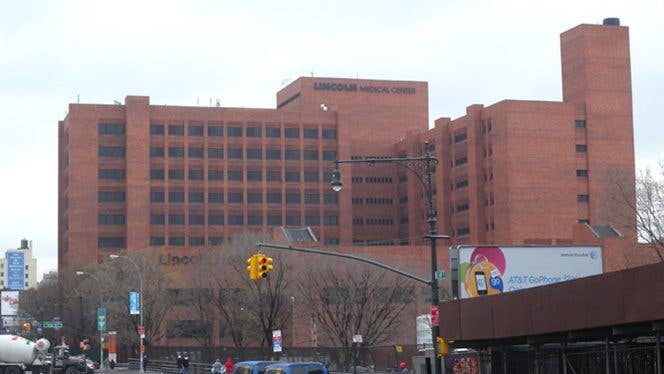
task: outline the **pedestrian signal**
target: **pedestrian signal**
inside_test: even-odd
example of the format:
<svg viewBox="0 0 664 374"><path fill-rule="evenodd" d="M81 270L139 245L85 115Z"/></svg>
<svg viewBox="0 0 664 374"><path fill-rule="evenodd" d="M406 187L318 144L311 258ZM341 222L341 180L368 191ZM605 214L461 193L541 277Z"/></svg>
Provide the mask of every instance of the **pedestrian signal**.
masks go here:
<svg viewBox="0 0 664 374"><path fill-rule="evenodd" d="M259 279L258 276L258 272L257 255L253 255L252 257L247 260L247 265L248 263L247 269L251 280L255 280Z"/></svg>
<svg viewBox="0 0 664 374"><path fill-rule="evenodd" d="M258 275L258 279L266 278L267 277L269 272L273 269L272 262L273 264L273 259L263 254L258 254L257 257Z"/></svg>
<svg viewBox="0 0 664 374"><path fill-rule="evenodd" d="M449 349L447 341L440 337L436 338L437 345L436 350L437 357L441 357L446 355L449 353Z"/></svg>

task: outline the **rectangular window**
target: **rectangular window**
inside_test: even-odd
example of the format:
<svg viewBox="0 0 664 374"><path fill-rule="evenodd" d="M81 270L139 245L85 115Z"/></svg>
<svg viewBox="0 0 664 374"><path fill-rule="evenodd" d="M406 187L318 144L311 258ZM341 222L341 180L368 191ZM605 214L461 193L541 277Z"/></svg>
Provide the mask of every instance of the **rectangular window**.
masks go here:
<svg viewBox="0 0 664 374"><path fill-rule="evenodd" d="M289 226L300 226L301 224L301 216L299 215L287 215L286 218L286 225Z"/></svg>
<svg viewBox="0 0 664 374"><path fill-rule="evenodd" d="M190 167L188 178L189 176L189 180L203 180L204 178L204 173L203 169L191 169Z"/></svg>
<svg viewBox="0 0 664 374"><path fill-rule="evenodd" d="M300 180L300 175L299 171L286 171L286 176L285 178L286 182L299 182Z"/></svg>
<svg viewBox="0 0 664 374"><path fill-rule="evenodd" d="M162 124L150 124L150 134L153 135L164 135L164 125Z"/></svg>
<svg viewBox="0 0 664 374"><path fill-rule="evenodd" d="M285 150L285 160L299 160L300 158L300 151L298 150L287 150L289 149Z"/></svg>
<svg viewBox="0 0 664 374"><path fill-rule="evenodd" d="M468 163L468 159L465 155L464 157L457 158L455 161L455 166L460 166Z"/></svg>
<svg viewBox="0 0 664 374"><path fill-rule="evenodd" d="M318 176L318 172L312 171L305 171L304 174L304 181L307 182L318 182L319 180Z"/></svg>
<svg viewBox="0 0 664 374"><path fill-rule="evenodd" d="M209 225L213 225L218 226L224 225L224 218L223 214L210 214L209 213L208 218Z"/></svg>
<svg viewBox="0 0 664 374"><path fill-rule="evenodd" d="M313 129L309 128L305 128L304 130L303 128L303 138L306 139L318 139L318 129L314 128Z"/></svg>
<svg viewBox="0 0 664 374"><path fill-rule="evenodd" d="M247 173L247 180L250 181L261 181L262 179L262 171L258 170L248 170Z"/></svg>
<svg viewBox="0 0 664 374"><path fill-rule="evenodd" d="M339 239L335 237L329 237L324 239L324 245L328 246L333 245L338 245L339 243Z"/></svg>
<svg viewBox="0 0 664 374"><path fill-rule="evenodd" d="M125 129L124 124L120 123L100 123L98 129L99 136L100 135L112 135L119 136L124 135L125 131Z"/></svg>
<svg viewBox="0 0 664 374"><path fill-rule="evenodd" d="M188 127L188 135L191 136L203 136L204 134L204 130L202 125L195 125L189 124Z"/></svg>
<svg viewBox="0 0 664 374"><path fill-rule="evenodd" d="M125 223L125 216L122 214L99 214L98 217L98 224L101 225L124 225Z"/></svg>
<svg viewBox="0 0 664 374"><path fill-rule="evenodd" d="M337 152L335 151L331 151L327 150L329 151L323 151L323 160L332 161L337 159Z"/></svg>
<svg viewBox="0 0 664 374"><path fill-rule="evenodd" d="M164 201L164 192L162 191L151 191L150 194L150 202L158 202L163 203Z"/></svg>
<svg viewBox="0 0 664 374"><path fill-rule="evenodd" d="M465 236L470 234L470 229L467 227L463 227L465 228L461 228L457 229L456 234L458 236Z"/></svg>
<svg viewBox="0 0 664 374"><path fill-rule="evenodd" d="M99 179L106 180L121 180L125 178L125 170L123 169L99 169Z"/></svg>
<svg viewBox="0 0 664 374"><path fill-rule="evenodd" d="M262 159L262 153L261 149L247 149L246 154L247 152L247 159Z"/></svg>
<svg viewBox="0 0 664 374"><path fill-rule="evenodd" d="M304 150L303 152L303 156L304 160L318 160L318 151L316 150Z"/></svg>
<svg viewBox="0 0 664 374"><path fill-rule="evenodd" d="M305 225L310 226L316 226L320 225L320 217L317 215L306 215L305 218Z"/></svg>
<svg viewBox="0 0 664 374"><path fill-rule="evenodd" d="M336 193L325 193L324 196L324 204L337 204L338 202L338 197Z"/></svg>
<svg viewBox="0 0 664 374"><path fill-rule="evenodd" d="M262 192L248 192L247 195L247 202L250 203L263 203Z"/></svg>
<svg viewBox="0 0 664 374"><path fill-rule="evenodd" d="M161 246L165 245L165 240L163 236L151 236L150 239L150 245L153 246Z"/></svg>
<svg viewBox="0 0 664 374"><path fill-rule="evenodd" d="M222 137L223 135L223 126L216 126L210 125L212 126L208 126L208 136L213 137Z"/></svg>
<svg viewBox="0 0 664 374"><path fill-rule="evenodd" d="M184 201L184 192L182 191L169 191L168 195L169 197L169 202L183 203Z"/></svg>
<svg viewBox="0 0 664 374"><path fill-rule="evenodd" d="M326 215L324 218L324 224L327 226L337 226L338 224L338 216L334 215Z"/></svg>
<svg viewBox="0 0 664 374"><path fill-rule="evenodd" d="M301 200L301 196L299 192L286 192L286 204L300 204Z"/></svg>
<svg viewBox="0 0 664 374"><path fill-rule="evenodd" d="M183 214L169 214L168 217L168 221L169 225L184 225L185 223L185 219Z"/></svg>
<svg viewBox="0 0 664 374"><path fill-rule="evenodd" d="M208 240L208 244L212 246L214 246L223 245L224 241L224 238L222 237L209 237Z"/></svg>
<svg viewBox="0 0 664 374"><path fill-rule="evenodd" d="M242 159L242 149L240 148L233 148L227 150L227 157L230 159Z"/></svg>
<svg viewBox="0 0 664 374"><path fill-rule="evenodd" d="M200 214L189 214L189 225L203 225L205 224L204 219L204 215Z"/></svg>
<svg viewBox="0 0 664 374"><path fill-rule="evenodd" d="M98 153L99 157L120 158L124 158L125 156L125 148L123 147L115 147L99 146L98 151Z"/></svg>
<svg viewBox="0 0 664 374"><path fill-rule="evenodd" d="M192 246L204 246L205 240L204 242L204 237L189 237L189 245Z"/></svg>
<svg viewBox="0 0 664 374"><path fill-rule="evenodd" d="M266 133L266 137L273 138L278 138L282 135L281 134L280 128L268 127L267 126L265 133Z"/></svg>
<svg viewBox="0 0 664 374"><path fill-rule="evenodd" d="M577 177L588 177L588 170L582 169L577 169L576 172Z"/></svg>
<svg viewBox="0 0 664 374"><path fill-rule="evenodd" d="M584 120L575 120L575 128L586 128L586 121Z"/></svg>
<svg viewBox="0 0 664 374"><path fill-rule="evenodd" d="M337 137L337 130L335 129L323 129L322 132L322 138L325 139L336 139Z"/></svg>
<svg viewBox="0 0 664 374"><path fill-rule="evenodd" d="M184 246L185 239L183 236L180 236L176 237L169 237L169 238L168 242L169 246Z"/></svg>
<svg viewBox="0 0 664 374"><path fill-rule="evenodd" d="M229 181L242 181L243 179L243 174L241 170L228 170L228 177L227 177Z"/></svg>
<svg viewBox="0 0 664 374"><path fill-rule="evenodd" d="M282 200L281 197L281 192L267 192L266 197L266 202L269 203L275 203L280 204Z"/></svg>
<svg viewBox="0 0 664 374"><path fill-rule="evenodd" d="M124 202L125 200L125 193L122 191L99 191L98 194L98 202Z"/></svg>
<svg viewBox="0 0 664 374"><path fill-rule="evenodd" d="M188 196L188 202L191 203L204 203L204 192L200 191L189 191Z"/></svg>
<svg viewBox="0 0 664 374"><path fill-rule="evenodd" d="M184 134L184 126L182 125L178 125L172 124L168 126L168 134L172 136L183 136Z"/></svg>
<svg viewBox="0 0 664 374"><path fill-rule="evenodd" d="M163 157L164 155L164 148L162 147L150 147L150 157Z"/></svg>
<svg viewBox="0 0 664 374"><path fill-rule="evenodd" d="M183 158L184 156L184 147L177 147L173 146L175 147L169 147L168 150L168 155L169 157L178 158Z"/></svg>
<svg viewBox="0 0 664 374"><path fill-rule="evenodd" d="M311 192L312 193L306 192L304 195L304 203L307 204L319 204L320 202L320 197L319 193L315 192L317 193Z"/></svg>
<svg viewBox="0 0 664 374"><path fill-rule="evenodd" d="M184 180L184 170L182 169L169 169L168 173L169 179L170 180Z"/></svg>
<svg viewBox="0 0 664 374"><path fill-rule="evenodd" d="M460 133L462 134L458 134L454 135L454 143L458 143L463 141L467 139L467 133Z"/></svg>
<svg viewBox="0 0 664 374"><path fill-rule="evenodd" d="M248 215L248 219L247 221L248 225L253 226L258 226L262 225L262 216L260 215Z"/></svg>
<svg viewBox="0 0 664 374"><path fill-rule="evenodd" d="M125 246L125 238L123 237L98 237L98 247L101 248L124 248Z"/></svg>
<svg viewBox="0 0 664 374"><path fill-rule="evenodd" d="M260 127L247 127L246 132L246 136L249 137L260 137L262 136L262 132Z"/></svg>
<svg viewBox="0 0 664 374"><path fill-rule="evenodd" d="M227 136L232 137L242 137L242 127L232 126L228 127L227 128Z"/></svg>
<svg viewBox="0 0 664 374"><path fill-rule="evenodd" d="M266 159L269 160L280 160L281 158L281 151L278 149L267 149L266 152Z"/></svg>
<svg viewBox="0 0 664 374"><path fill-rule="evenodd" d="M280 215L268 215L267 218L267 225L270 226L280 226L282 223L282 216Z"/></svg>
<svg viewBox="0 0 664 374"><path fill-rule="evenodd" d="M583 144L577 144L576 147L576 152L579 153L586 153L587 151L587 145Z"/></svg>
<svg viewBox="0 0 664 374"><path fill-rule="evenodd" d="M579 194L581 195L577 195L577 201L580 202L588 202L589 200L589 196L586 194Z"/></svg>
<svg viewBox="0 0 664 374"><path fill-rule="evenodd" d="M203 158L204 156L204 152L202 147L189 147L188 150L188 157L191 158Z"/></svg>
<svg viewBox="0 0 664 374"><path fill-rule="evenodd" d="M222 192L209 192L208 195L208 202L211 203L223 203L224 201L224 196Z"/></svg>
<svg viewBox="0 0 664 374"><path fill-rule="evenodd" d="M285 128L284 131L285 138L299 138L299 128Z"/></svg>
<svg viewBox="0 0 664 374"><path fill-rule="evenodd" d="M210 181L217 180L223 180L223 170L211 169L209 169L208 172L208 180L212 180Z"/></svg>
<svg viewBox="0 0 664 374"><path fill-rule="evenodd" d="M469 185L469 181L467 180L462 180L457 182L456 181L455 188L458 189L463 188L468 186Z"/></svg>
<svg viewBox="0 0 664 374"><path fill-rule="evenodd" d="M150 224L155 225L164 225L165 223L165 218L164 214L151 214L150 217Z"/></svg>
<svg viewBox="0 0 664 374"><path fill-rule="evenodd" d="M278 170L269 170L267 171L266 172L266 181L274 181L281 182L281 172Z"/></svg>
<svg viewBox="0 0 664 374"><path fill-rule="evenodd" d="M241 192L228 192L228 203L242 203L243 199L243 193Z"/></svg>
<svg viewBox="0 0 664 374"><path fill-rule="evenodd" d="M242 225L244 221L243 219L243 215L239 214L229 214L228 219L228 224L231 225Z"/></svg>
<svg viewBox="0 0 664 374"><path fill-rule="evenodd" d="M456 212L461 212L468 211L469 209L469 204L467 203L461 203L463 204L458 204L456 207Z"/></svg>
<svg viewBox="0 0 664 374"><path fill-rule="evenodd" d="M164 170L162 169L151 169L150 172L150 179L153 180L163 180L164 178Z"/></svg>
<svg viewBox="0 0 664 374"><path fill-rule="evenodd" d="M208 148L208 158L213 159L223 159L223 149L221 148Z"/></svg>
<svg viewBox="0 0 664 374"><path fill-rule="evenodd" d="M580 224L588 224L590 223L588 219L579 219L578 222Z"/></svg>

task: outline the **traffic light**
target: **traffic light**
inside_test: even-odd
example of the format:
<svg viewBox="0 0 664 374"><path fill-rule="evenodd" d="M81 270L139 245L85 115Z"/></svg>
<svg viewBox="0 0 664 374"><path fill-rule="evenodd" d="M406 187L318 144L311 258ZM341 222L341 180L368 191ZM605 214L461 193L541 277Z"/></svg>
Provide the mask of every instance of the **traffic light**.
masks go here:
<svg viewBox="0 0 664 374"><path fill-rule="evenodd" d="M256 259L257 257L258 274L257 272L258 279L266 278L268 276L268 272L272 270L273 269L272 262L273 264L273 259L263 254L260 254L256 255Z"/></svg>
<svg viewBox="0 0 664 374"><path fill-rule="evenodd" d="M257 255L253 255L252 257L247 260L247 265L248 263L247 269L251 280L255 280L259 279L258 276L258 272Z"/></svg>
<svg viewBox="0 0 664 374"><path fill-rule="evenodd" d="M30 331L31 329L31 324L28 322L24 322L22 326L24 331Z"/></svg>
<svg viewBox="0 0 664 374"><path fill-rule="evenodd" d="M442 338L437 336L436 341L437 345L436 350L437 357L441 357L447 355L449 351L449 347L447 342Z"/></svg>

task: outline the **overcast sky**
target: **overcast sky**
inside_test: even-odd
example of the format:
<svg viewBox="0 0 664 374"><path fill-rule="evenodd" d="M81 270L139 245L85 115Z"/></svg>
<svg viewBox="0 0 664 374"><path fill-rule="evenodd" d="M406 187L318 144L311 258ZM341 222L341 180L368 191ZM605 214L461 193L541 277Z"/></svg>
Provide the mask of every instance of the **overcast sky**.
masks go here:
<svg viewBox="0 0 664 374"><path fill-rule="evenodd" d="M429 81L430 119L462 116L467 106L476 102L486 105L505 99L562 100L559 34L581 23L601 23L605 17L619 17L622 25L630 26L635 141L637 167L643 167L663 158L661 109L664 99L664 1L510 1L439 0L435 1L343 1L145 1L139 0L89 1L3 1L0 16L0 181L0 250L17 247L22 237L32 240L41 273L57 268L57 121L65 117L68 103L113 103L114 99L123 102L126 95L149 95L153 104L186 105L209 104L210 99L221 99L222 106L275 108L275 93L285 84L301 76L410 80Z"/></svg>

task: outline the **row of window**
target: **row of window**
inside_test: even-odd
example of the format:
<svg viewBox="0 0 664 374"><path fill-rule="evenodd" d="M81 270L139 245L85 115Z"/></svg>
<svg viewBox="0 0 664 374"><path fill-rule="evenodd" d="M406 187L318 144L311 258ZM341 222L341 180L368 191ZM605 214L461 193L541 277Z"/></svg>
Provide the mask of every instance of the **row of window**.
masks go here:
<svg viewBox="0 0 664 374"><path fill-rule="evenodd" d="M306 192L302 194L299 192L285 192L285 204L299 204L303 202L306 204L320 204L320 193L316 192ZM244 194L242 191L228 191L226 195L226 203L243 203ZM185 193L182 191L168 191L168 202L181 203L185 203ZM265 193L265 203L282 203L282 195L280 191L274 191ZM210 191L208 194L208 203L224 203L224 193L220 191ZM188 203L204 203L204 193L199 191L190 191L188 194ZM150 192L150 202L157 203L161 203L165 202L166 192L154 190ZM247 203L263 203L263 192L247 192ZM335 193L324 193L323 198L323 204L338 204L338 198Z"/></svg>
<svg viewBox="0 0 664 374"><path fill-rule="evenodd" d="M262 137L264 133L266 138L281 138L281 128L277 127L266 127L264 132L262 127L258 126L251 126L247 127L228 125L225 132L226 136L231 137ZM185 126L178 124L171 124L167 126L160 124L150 124L150 134L160 136L166 134L166 129L169 136L184 136L185 132ZM319 136L319 128L303 128L302 133L303 139L337 139L337 129L322 129ZM186 127L188 136L205 136L205 125L190 124ZM207 125L207 136L214 137L220 137L224 136L224 126L220 125ZM285 127L283 132L284 138L296 139L300 138L300 127Z"/></svg>
<svg viewBox="0 0 664 374"><path fill-rule="evenodd" d="M355 197L357 198L352 198L352 204L357 205L361 205L365 204L370 205L392 205L393 203L393 199L389 198L359 198Z"/></svg>
<svg viewBox="0 0 664 374"><path fill-rule="evenodd" d="M206 224L205 214L188 214L186 223L184 214L150 214L150 224L155 225L165 225L167 221L169 225L179 225L202 226ZM224 213L209 213L207 216L207 224L211 226L222 226L226 224L231 225L244 225L244 216L241 214L228 214L226 222ZM282 225L282 214L267 214L265 221L267 225ZM261 214L248 214L247 219L247 225L262 225L264 216ZM286 225L291 226L302 225L301 216L297 214L290 215L286 214ZM320 225L320 217L317 213L312 215L305 215L305 225L312 226L316 226ZM323 222L325 226L334 226L338 225L338 215L324 215Z"/></svg>
<svg viewBox="0 0 664 374"><path fill-rule="evenodd" d="M356 225L393 225L394 223L393 219L391 218L363 218L359 217L361 218L354 218L353 220L353 224Z"/></svg>
<svg viewBox="0 0 664 374"><path fill-rule="evenodd" d="M242 148L230 148L226 150L226 157L229 159L243 159L243 154L247 160L307 160L316 161L321 159L318 150L312 150L286 149L282 151L281 149L266 149L264 153L260 148L248 148L244 154ZM99 155L106 157L125 157L124 147L111 147L99 146ZM168 157L173 158L185 158L185 148L182 146L168 146ZM188 147L186 153L189 158L194 158L203 159L205 154L203 147ZM223 148L208 148L207 153L208 159L224 159L224 152ZM150 157L155 158L164 158L164 147L150 147ZM322 160L331 161L336 160L337 156L337 152L333 150L322 150Z"/></svg>
<svg viewBox="0 0 664 374"><path fill-rule="evenodd" d="M265 173L265 181L288 182L301 182L301 174L299 170L285 171L285 180L282 180L280 170L270 170ZM219 181L224 180L224 173L223 169L208 169L207 178L210 181ZM188 180L204 180L204 169L189 168L188 173ZM174 169L168 169L168 180L184 180L185 174L184 169ZM263 171L256 170L246 170L247 181L263 181ZM228 170L227 177L227 181L243 181L244 174L242 170ZM303 182L319 182L319 171L303 171ZM150 180L165 180L165 169L150 169ZM331 181L332 173L328 172L323 172L323 181Z"/></svg>

